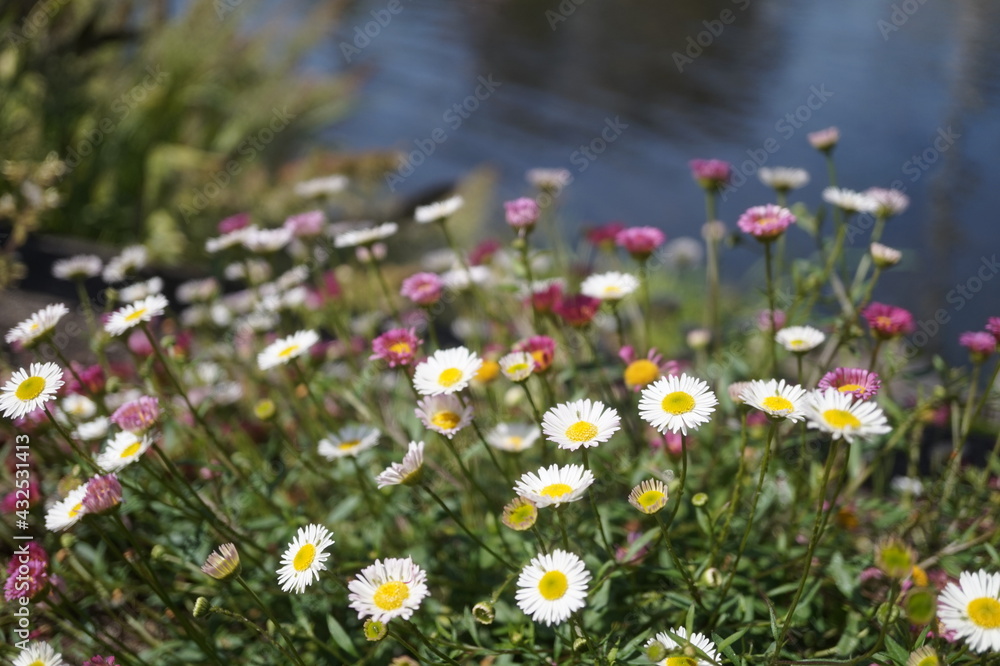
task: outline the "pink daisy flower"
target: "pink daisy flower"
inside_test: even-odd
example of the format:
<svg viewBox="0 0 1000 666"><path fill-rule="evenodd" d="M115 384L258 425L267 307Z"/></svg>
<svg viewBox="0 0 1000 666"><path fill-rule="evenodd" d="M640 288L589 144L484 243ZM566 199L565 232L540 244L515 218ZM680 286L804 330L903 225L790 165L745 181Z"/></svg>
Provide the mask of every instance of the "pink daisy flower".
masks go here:
<svg viewBox="0 0 1000 666"><path fill-rule="evenodd" d="M590 323L601 306L602 301L582 294L576 294L563 297L558 301L552 310L567 323L575 327L584 327Z"/></svg>
<svg viewBox="0 0 1000 666"><path fill-rule="evenodd" d="M428 306L434 304L440 299L444 285L442 279L436 274L422 271L407 278L402 283L400 292L402 296L421 306Z"/></svg>
<svg viewBox="0 0 1000 666"><path fill-rule="evenodd" d="M959 344L969 350L971 354L979 360L983 360L996 351L997 345L997 340L991 332L982 331L980 332L966 332L961 334L959 338Z"/></svg>
<svg viewBox="0 0 1000 666"><path fill-rule="evenodd" d="M914 330L914 322L912 314L903 308L875 302L866 307L862 312L862 316L866 319L873 335L882 339L890 339L903 334L908 334Z"/></svg>
<svg viewBox="0 0 1000 666"><path fill-rule="evenodd" d="M488 239L481 242L469 252L468 259L470 266L478 266L486 264L490 262L495 254L501 249L502 245L499 241L492 239Z"/></svg>
<svg viewBox="0 0 1000 666"><path fill-rule="evenodd" d="M112 413L110 420L124 430L139 434L147 431L156 423L159 415L158 398L143 396L124 404Z"/></svg>
<svg viewBox="0 0 1000 666"><path fill-rule="evenodd" d="M625 248L636 260L645 260L659 247L666 241L666 235L660 230L654 227L643 226L645 227L633 227L624 229L618 233L615 240L618 246Z"/></svg>
<svg viewBox="0 0 1000 666"><path fill-rule="evenodd" d="M512 351L517 352L526 352L530 354L534 361L536 372L543 372L552 366L556 349L555 341L551 337L545 336L533 336L518 342L513 346Z"/></svg>
<svg viewBox="0 0 1000 666"><path fill-rule="evenodd" d="M740 217L737 223L738 227L744 232L752 235L760 241L767 242L779 237L791 225L795 223L796 218L788 209L772 204L750 208Z"/></svg>
<svg viewBox="0 0 1000 666"><path fill-rule="evenodd" d="M877 373L859 368L853 368L839 367L823 376L816 387L821 391L830 388L834 388L843 393L851 393L856 399L867 400L876 396L881 386L881 383Z"/></svg>
<svg viewBox="0 0 1000 666"><path fill-rule="evenodd" d="M284 221L283 227L289 230L294 237L312 237L320 235L323 231L326 221L326 217L322 210L315 210L291 216Z"/></svg>
<svg viewBox="0 0 1000 666"><path fill-rule="evenodd" d="M410 365L422 341L416 336L415 329L393 329L375 338L372 343L373 354L368 360L386 360L391 367Z"/></svg>
<svg viewBox="0 0 1000 666"><path fill-rule="evenodd" d="M626 345L619 350L618 356L627 365L623 375L626 386L634 392L640 391L646 386L660 377L675 374L680 374L680 365L674 360L664 360L663 355L658 352L656 348L651 348L645 357L638 357L632 346Z"/></svg>
<svg viewBox="0 0 1000 666"><path fill-rule="evenodd" d="M30 600L39 596L48 586L50 582L50 576L48 570L49 558L44 549L33 542L28 542L27 550L20 552L16 550L7 567L8 578L4 583L4 599L9 602L24 597Z"/></svg>
<svg viewBox="0 0 1000 666"><path fill-rule="evenodd" d="M562 285L558 282L553 281L539 288L533 290L529 300L533 308L539 313L544 314L553 311L557 303L561 301L563 296L563 290Z"/></svg>
<svg viewBox="0 0 1000 666"><path fill-rule="evenodd" d="M219 222L217 226L217 230L219 234L227 234L249 226L251 219L249 213L240 213L224 219Z"/></svg>
<svg viewBox="0 0 1000 666"><path fill-rule="evenodd" d="M840 136L838 128L834 127L830 127L825 129L814 132L808 134L808 139L813 148L825 152L831 150L839 141Z"/></svg>
<svg viewBox="0 0 1000 666"><path fill-rule="evenodd" d="M505 202L504 205L507 224L518 230L526 232L531 230L537 221L540 215L540 208L534 199L526 197L522 197L514 200Z"/></svg>
<svg viewBox="0 0 1000 666"><path fill-rule="evenodd" d="M588 242L595 246L606 250L614 247L618 234L625 229L625 225L620 222L613 221L604 225L589 229L585 232L585 236Z"/></svg>
<svg viewBox="0 0 1000 666"><path fill-rule="evenodd" d="M725 161L716 159L695 159L688 162L692 175L702 188L711 190L715 190L728 183L731 175L731 164Z"/></svg>
<svg viewBox="0 0 1000 666"><path fill-rule="evenodd" d="M768 308L759 312L756 319L758 327L763 331L771 331L771 312ZM785 325L787 321L786 313L782 310L774 310L774 330L777 331L782 329Z"/></svg>
<svg viewBox="0 0 1000 666"><path fill-rule="evenodd" d="M985 328L988 332L992 334L996 340L999 345L1000 343L1000 317L990 317L987 321Z"/></svg>

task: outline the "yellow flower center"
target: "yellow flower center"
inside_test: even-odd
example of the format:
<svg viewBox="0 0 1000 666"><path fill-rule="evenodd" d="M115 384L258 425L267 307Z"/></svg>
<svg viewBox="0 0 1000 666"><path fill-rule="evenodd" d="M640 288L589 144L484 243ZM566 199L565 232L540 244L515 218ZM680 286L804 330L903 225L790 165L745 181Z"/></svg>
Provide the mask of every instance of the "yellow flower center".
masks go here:
<svg viewBox="0 0 1000 666"><path fill-rule="evenodd" d="M141 445L141 441L137 441L122 450L120 457L124 459L132 456L136 454L139 449Z"/></svg>
<svg viewBox="0 0 1000 666"><path fill-rule="evenodd" d="M82 502L81 502L72 507L68 514L68 517L73 518L77 516L83 508Z"/></svg>
<svg viewBox="0 0 1000 666"><path fill-rule="evenodd" d="M986 597L982 597L973 600L968 604L967 611L970 620L978 627L985 629L996 629L1000 628L1000 603L997 599Z"/></svg>
<svg viewBox="0 0 1000 666"><path fill-rule="evenodd" d="M129 314L124 317L125 321L130 323L140 319L149 310L146 308L140 308Z"/></svg>
<svg viewBox="0 0 1000 666"><path fill-rule="evenodd" d="M509 366L507 370L508 374L516 376L529 371L533 367L526 363L517 363Z"/></svg>
<svg viewBox="0 0 1000 666"><path fill-rule="evenodd" d="M406 583L398 581L390 581L380 585L374 594L373 599L374 603L381 609L385 611L389 611L399 609L408 598L410 594L409 588Z"/></svg>
<svg viewBox="0 0 1000 666"><path fill-rule="evenodd" d="M766 409L772 411L790 411L794 409L792 402L781 396L769 396L762 401L762 406Z"/></svg>
<svg viewBox="0 0 1000 666"><path fill-rule="evenodd" d="M281 358L285 358L289 357L299 349L299 344L291 344L286 347L278 352L277 356Z"/></svg>
<svg viewBox="0 0 1000 666"><path fill-rule="evenodd" d="M562 598L568 590L568 580L565 574L559 571L550 571L545 574L539 582L538 587L539 593L547 600L552 601Z"/></svg>
<svg viewBox="0 0 1000 666"><path fill-rule="evenodd" d="M697 666L697 660L684 656L675 656L673 657L668 657L665 662L669 666Z"/></svg>
<svg viewBox="0 0 1000 666"><path fill-rule="evenodd" d="M37 322L33 322L30 327L30 331L34 331L39 330L40 326Z"/></svg>
<svg viewBox="0 0 1000 666"><path fill-rule="evenodd" d="M802 347L806 345L806 341L802 339L793 339L789 341L789 346L796 349Z"/></svg>
<svg viewBox="0 0 1000 666"><path fill-rule="evenodd" d="M39 659L32 662L27 666L46 666L46 665L43 661Z"/></svg>
<svg viewBox="0 0 1000 666"><path fill-rule="evenodd" d="M476 375L476 379L481 382L488 382L496 378L500 371L500 365L495 361L489 360L485 360L480 367Z"/></svg>
<svg viewBox="0 0 1000 666"><path fill-rule="evenodd" d="M539 366L543 368L547 367L547 361L545 352L541 350L536 350L531 352L531 356Z"/></svg>
<svg viewBox="0 0 1000 666"><path fill-rule="evenodd" d="M838 387L838 391L842 392L842 393L858 391L863 389L864 387L860 385L856 384L846 384Z"/></svg>
<svg viewBox="0 0 1000 666"><path fill-rule="evenodd" d="M616 285L606 285L603 291L604 295L611 297L621 294L621 288Z"/></svg>
<svg viewBox="0 0 1000 666"><path fill-rule="evenodd" d="M584 421L579 421L567 428L565 434L566 438L575 442L584 442L593 439L598 433L597 425Z"/></svg>
<svg viewBox="0 0 1000 666"><path fill-rule="evenodd" d="M660 375L659 367L653 362L647 359L641 359L632 362L627 367L624 373L624 380L626 384L633 387L640 386L644 386L656 380Z"/></svg>
<svg viewBox="0 0 1000 666"><path fill-rule="evenodd" d="M355 439L355 440L346 441L339 444L338 448L341 450L348 450L360 445L360 440Z"/></svg>
<svg viewBox="0 0 1000 666"><path fill-rule="evenodd" d="M310 567L315 559L316 553L316 548L313 544L307 543L300 548L293 559L293 566L296 571L300 572L304 571Z"/></svg>
<svg viewBox="0 0 1000 666"><path fill-rule="evenodd" d="M551 484L543 488L540 492L540 495L552 497L560 497L569 493L572 491L572 487L563 483L554 483L556 484Z"/></svg>
<svg viewBox="0 0 1000 666"><path fill-rule="evenodd" d="M936 666L940 663L935 653L922 658L918 661L916 666Z"/></svg>
<svg viewBox="0 0 1000 666"><path fill-rule="evenodd" d="M776 218L772 217L761 217L756 220L757 225L764 226L776 222Z"/></svg>
<svg viewBox="0 0 1000 666"><path fill-rule="evenodd" d="M876 323L883 327L892 327L892 319L887 316L880 316L876 318Z"/></svg>
<svg viewBox="0 0 1000 666"><path fill-rule="evenodd" d="M839 430L847 428L859 428L861 424L860 420L849 411L837 409L830 409L823 412L823 416L827 423L832 427Z"/></svg>
<svg viewBox="0 0 1000 666"><path fill-rule="evenodd" d="M511 523L519 526L529 522L533 522L536 515L536 511L535 507L529 504L524 504L513 510L510 514L509 519Z"/></svg>
<svg viewBox="0 0 1000 666"><path fill-rule="evenodd" d="M400 354L407 354L412 352L412 348L410 344L406 342L398 342L390 345L389 350L390 352Z"/></svg>
<svg viewBox="0 0 1000 666"><path fill-rule="evenodd" d="M454 412L445 410L435 413L430 420L433 425L445 430L454 429L459 423L462 417Z"/></svg>
<svg viewBox="0 0 1000 666"><path fill-rule="evenodd" d="M509 436L506 441L508 447L514 449L518 449L522 448L523 444L523 438L519 436Z"/></svg>
<svg viewBox="0 0 1000 666"><path fill-rule="evenodd" d="M18 400L25 401L33 400L39 396L47 386L44 378L37 376L32 376L22 381L14 393Z"/></svg>
<svg viewBox="0 0 1000 666"><path fill-rule="evenodd" d="M663 492L656 490L648 490L640 495L637 499L637 501L642 507L647 508L651 507L664 500L666 496Z"/></svg>
<svg viewBox="0 0 1000 666"><path fill-rule="evenodd" d="M450 387L460 381L463 375L462 371L456 368L449 368L440 373L438 380L439 384L444 387Z"/></svg>
<svg viewBox="0 0 1000 666"><path fill-rule="evenodd" d="M913 584L919 587L923 587L928 585L928 577L925 571L921 567L914 565L911 573L911 577Z"/></svg>
<svg viewBox="0 0 1000 666"><path fill-rule="evenodd" d="M664 411L674 415L684 414L690 412L695 406L695 400L691 395L683 391L675 391L665 396L662 401L661 405Z"/></svg>

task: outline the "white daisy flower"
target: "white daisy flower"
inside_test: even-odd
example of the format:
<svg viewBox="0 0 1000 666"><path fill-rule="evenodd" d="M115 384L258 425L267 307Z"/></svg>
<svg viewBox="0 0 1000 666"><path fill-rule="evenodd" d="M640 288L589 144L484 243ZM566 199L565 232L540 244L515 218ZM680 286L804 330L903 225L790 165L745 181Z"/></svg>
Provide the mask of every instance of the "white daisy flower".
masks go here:
<svg viewBox="0 0 1000 666"><path fill-rule="evenodd" d="M100 258L95 255L77 255L65 259L54 261L52 268L52 275L58 279L69 280L83 280L94 277L100 274L102 269L103 264Z"/></svg>
<svg viewBox="0 0 1000 666"><path fill-rule="evenodd" d="M439 350L416 367L413 380L415 389L422 395L434 395L452 393L463 390L474 377L484 362L473 352L463 346L444 350Z"/></svg>
<svg viewBox="0 0 1000 666"><path fill-rule="evenodd" d="M785 192L803 187L809 182L810 178L808 171L800 168L780 167L761 167L758 171L758 176L762 183L776 190Z"/></svg>
<svg viewBox="0 0 1000 666"><path fill-rule="evenodd" d="M583 399L568 403L558 404L547 411L543 417L542 430L548 440L558 444L560 449L575 450L581 447L595 447L611 438L620 428L620 419L616 410L605 406L602 402Z"/></svg>
<svg viewBox="0 0 1000 666"><path fill-rule="evenodd" d="M257 357L258 366L260 370L267 370L278 365L287 364L290 360L306 354L312 346L319 342L319 334L313 330L303 330L295 333L290 336L276 340L259 353Z"/></svg>
<svg viewBox="0 0 1000 666"><path fill-rule="evenodd" d="M429 396L419 401L415 410L415 414L427 428L446 436L450 439L458 432L470 424L473 416L473 409L471 405L465 405L453 394Z"/></svg>
<svg viewBox="0 0 1000 666"><path fill-rule="evenodd" d="M584 280L580 287L581 293L592 298L611 301L617 301L629 295L638 289L639 285L638 279L629 274L613 271L605 273L591 275Z"/></svg>
<svg viewBox="0 0 1000 666"><path fill-rule="evenodd" d="M989 573L982 569L976 572L962 571L959 584L949 583L938 598L938 618L944 629L956 632L957 637L964 639L973 650L979 653L988 652L1000 652L1000 573Z"/></svg>
<svg viewBox="0 0 1000 666"><path fill-rule="evenodd" d="M326 561L330 555L324 551L336 542L331 538L332 533L324 526L317 524L311 524L299 529L297 535L285 551L281 559L281 567L277 570L279 587L285 592L302 593L306 587L318 580L320 572L326 570Z"/></svg>
<svg viewBox="0 0 1000 666"><path fill-rule="evenodd" d="M349 425L338 430L338 432L320 440L318 446L318 453L330 461L340 458L359 455L362 451L375 447L382 432L376 428L364 425Z"/></svg>
<svg viewBox="0 0 1000 666"><path fill-rule="evenodd" d="M573 177L569 170L561 168L534 168L527 171L525 176L528 183L536 187L541 190L550 191L557 193L573 181Z"/></svg>
<svg viewBox="0 0 1000 666"><path fill-rule="evenodd" d="M398 230L398 225L394 222L387 222L377 226L347 231L335 235L334 244L336 248L343 248L354 247L364 245L369 245L394 235Z"/></svg>
<svg viewBox="0 0 1000 666"><path fill-rule="evenodd" d="M345 190L350 180L346 176L338 174L328 176L315 178L300 182L294 185L293 190L296 195L305 198L310 198L329 195L336 194Z"/></svg>
<svg viewBox="0 0 1000 666"><path fill-rule="evenodd" d="M103 280L109 284L120 282L130 275L144 268L148 262L148 252L143 245L133 245L123 249L119 255L110 260L104 268L102 274Z"/></svg>
<svg viewBox="0 0 1000 666"><path fill-rule="evenodd" d="M118 292L118 297L122 303L132 303L146 298L150 296L162 293L164 283L160 277L155 276L146 281L136 283L122 289Z"/></svg>
<svg viewBox="0 0 1000 666"><path fill-rule="evenodd" d="M251 252L262 254L275 252L285 247L291 240L293 236L291 229L283 227L264 229L252 227L246 227L240 240L241 244Z"/></svg>
<svg viewBox="0 0 1000 666"><path fill-rule="evenodd" d="M423 224L447 219L460 209L464 204L464 199L459 195L455 195L445 200L416 208L414 214L414 218L416 222Z"/></svg>
<svg viewBox="0 0 1000 666"><path fill-rule="evenodd" d="M74 525L84 516L86 512L83 506L83 500L87 492L86 484L82 484L68 493L66 498L53 504L46 513L45 522L46 528L50 531L62 531Z"/></svg>
<svg viewBox="0 0 1000 666"><path fill-rule="evenodd" d="M490 281L492 275L490 269L487 266L479 265L475 266L470 266L467 270L458 266L440 275L443 284L446 289L457 290L462 290L467 288L472 284L483 284Z"/></svg>
<svg viewBox="0 0 1000 666"><path fill-rule="evenodd" d="M804 409L807 395L807 391L799 385L786 384L784 379L778 380L771 379L766 381L760 380L754 380L743 390L739 401L767 414L773 419L786 419L797 423L804 418Z"/></svg>
<svg viewBox="0 0 1000 666"><path fill-rule="evenodd" d="M564 622L576 611L585 606L588 587L591 575L579 556L556 548L551 553L536 556L521 572L517 581L518 589L516 593L517 606L535 622L541 622L548 626Z"/></svg>
<svg viewBox="0 0 1000 666"><path fill-rule="evenodd" d="M873 212L886 218L898 215L905 211L909 206L910 200L908 196L900 190L871 187L863 193L875 202L875 208Z"/></svg>
<svg viewBox="0 0 1000 666"><path fill-rule="evenodd" d="M45 402L54 399L56 393L63 385L63 373L60 367L54 363L31 363L28 370L18 369L3 387L0 397L0 409L2 409L4 418L18 419L42 407Z"/></svg>
<svg viewBox="0 0 1000 666"><path fill-rule="evenodd" d="M118 433L107 445L106 449L94 460L98 467L107 472L116 472L136 461L148 450L153 443L153 439L146 435L138 436L130 431L123 431Z"/></svg>
<svg viewBox="0 0 1000 666"><path fill-rule="evenodd" d="M61 654L56 652L48 643L36 641L31 643L19 653L16 659L12 662L13 666L66 666L66 662L62 658Z"/></svg>
<svg viewBox="0 0 1000 666"><path fill-rule="evenodd" d="M533 357L528 352L514 352L504 356L499 359L500 368L505 377L510 380L516 382L521 382L527 380L533 373L535 365Z"/></svg>
<svg viewBox="0 0 1000 666"><path fill-rule="evenodd" d="M497 449L512 452L519 452L529 448L537 441L541 434L539 427L533 424L511 423L500 423L484 435L487 443Z"/></svg>
<svg viewBox="0 0 1000 666"><path fill-rule="evenodd" d="M695 429L710 420L710 414L714 411L718 401L715 395L709 388L707 383L699 379L683 374L664 377L642 389L639 405L640 416L662 433L668 430L686 435L688 429Z"/></svg>
<svg viewBox="0 0 1000 666"><path fill-rule="evenodd" d="M819 330L809 326L791 326L782 329L776 333L775 340L780 344L788 351L796 353L805 353L814 349L824 342L826 336Z"/></svg>
<svg viewBox="0 0 1000 666"><path fill-rule="evenodd" d="M147 322L163 314L168 304L168 300L162 294L156 294L119 309L112 313L105 325L105 331L112 336L117 336L143 322Z"/></svg>
<svg viewBox="0 0 1000 666"><path fill-rule="evenodd" d="M886 268L891 267L897 264L901 261L902 255L900 251L885 245L878 243L872 243L870 246L870 253L875 265L881 268Z"/></svg>
<svg viewBox="0 0 1000 666"><path fill-rule="evenodd" d="M665 484L659 480L653 479L643 481L632 489L628 496L629 503L635 508L645 514L654 514L663 508L666 504L668 500L668 490Z"/></svg>
<svg viewBox="0 0 1000 666"><path fill-rule="evenodd" d="M198 303L210 301L216 297L220 291L220 286L218 280L213 277L202 279L190 280L182 283L177 287L176 294L177 299L183 303Z"/></svg>
<svg viewBox="0 0 1000 666"><path fill-rule="evenodd" d="M397 617L407 621L419 607L423 599L430 595L426 583L426 572L414 563L410 557L379 560L361 570L356 578L348 583L350 607L358 612L358 619L369 617L378 622L387 622Z"/></svg>
<svg viewBox="0 0 1000 666"><path fill-rule="evenodd" d="M93 441L103 438L108 432L110 421L106 416L100 416L93 420L78 424L72 435L76 438L87 441Z"/></svg>
<svg viewBox="0 0 1000 666"><path fill-rule="evenodd" d="M250 225L233 230L218 237L208 239L205 244L205 249L207 253L214 254L226 249L242 244L242 240L246 234L251 233L257 229L256 225Z"/></svg>
<svg viewBox="0 0 1000 666"><path fill-rule="evenodd" d="M401 484L411 485L419 481L422 471L424 442L411 442L409 444L408 450L401 463L393 463L376 477L378 488Z"/></svg>
<svg viewBox="0 0 1000 666"><path fill-rule="evenodd" d="M657 644L665 655L663 659L655 662L659 666L707 666L711 666L711 662L719 663L719 659L716 645L708 638L700 633L694 633L688 636L686 628L679 627L671 630L672 634L684 639L683 643L679 644L665 632L660 632L646 642L647 654L649 654L649 648ZM687 645L692 645L709 657L710 662L699 656L695 659L678 659L679 651L683 650Z"/></svg>
<svg viewBox="0 0 1000 666"><path fill-rule="evenodd" d="M893 490L901 494L910 494L918 498L923 492L924 487L922 481L918 478L903 476L896 476L891 481L890 485Z"/></svg>
<svg viewBox="0 0 1000 666"><path fill-rule="evenodd" d="M875 212L878 207L876 200L869 195L844 188L826 187L822 194L824 201L836 206L849 213L870 213Z"/></svg>
<svg viewBox="0 0 1000 666"><path fill-rule="evenodd" d="M548 468L541 468L535 473L529 472L522 475L513 489L517 495L529 500L540 508L579 500L594 481L593 474L581 465L569 465L562 467L554 463Z"/></svg>
<svg viewBox="0 0 1000 666"><path fill-rule="evenodd" d="M873 436L888 433L891 429L881 408L871 401L855 401L852 393L843 393L834 387L821 391L815 391L811 393L805 407L805 415L809 428L831 433L833 439L843 438L851 443L857 438L868 439Z"/></svg>
<svg viewBox="0 0 1000 666"><path fill-rule="evenodd" d="M74 420L85 420L90 419L96 414L97 406L95 402L86 396L79 394L71 394L60 400L60 409L63 414Z"/></svg>
<svg viewBox="0 0 1000 666"><path fill-rule="evenodd" d="M54 329L63 316L70 312L64 304L58 304L51 304L36 312L28 318L9 330L4 338L7 343L19 343L25 347L29 347Z"/></svg>

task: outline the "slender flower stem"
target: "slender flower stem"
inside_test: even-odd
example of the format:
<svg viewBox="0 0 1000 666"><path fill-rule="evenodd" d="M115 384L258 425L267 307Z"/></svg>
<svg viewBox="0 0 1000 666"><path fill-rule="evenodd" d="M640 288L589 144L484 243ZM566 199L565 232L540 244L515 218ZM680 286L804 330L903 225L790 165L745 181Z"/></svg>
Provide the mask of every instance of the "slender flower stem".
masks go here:
<svg viewBox="0 0 1000 666"><path fill-rule="evenodd" d="M295 662L304 666L304 662L298 653L292 640L285 630L283 626L272 614L269 607L265 604L248 584L244 580L241 575L236 575L235 579L240 586L251 595L255 602L275 626L286 642L292 658Z"/></svg>
<svg viewBox="0 0 1000 666"><path fill-rule="evenodd" d="M766 285L769 308L769 343L771 366L771 377L777 377L777 371L776 329L774 292L771 241L764 242L766 273Z"/></svg>
<svg viewBox="0 0 1000 666"><path fill-rule="evenodd" d="M267 632L244 616L240 614L221 607L210 606L208 612L230 618L234 619L255 632L266 642L272 645L287 659L296 663L303 663L298 659L287 651L281 644L271 639Z"/></svg>
<svg viewBox="0 0 1000 666"><path fill-rule="evenodd" d="M744 454L747 444L748 435L747 426L747 410L741 410L740 418L741 422L741 434L739 444L739 449L737 453L739 461L736 478L734 482L729 504L726 510L726 518L717 540L715 540L709 557L709 567L714 566L719 551L729 534L731 523L740 499L743 479L746 468L746 458Z"/></svg>
<svg viewBox="0 0 1000 666"><path fill-rule="evenodd" d="M614 552L608 539L597 503L594 494L592 487L588 489L588 495L599 529L602 542L610 557L614 558ZM592 471L590 465L588 452L585 446L582 452L584 465L585 469Z"/></svg>
<svg viewBox="0 0 1000 666"><path fill-rule="evenodd" d="M513 487L514 483L506 471L501 465L494 452L493 447L489 445L483 433L475 419L472 419L472 426L480 442L482 443L494 465L500 473L509 487Z"/></svg>
<svg viewBox="0 0 1000 666"><path fill-rule="evenodd" d="M399 321L399 312L393 299L392 294L382 270L380 262L373 256L370 262L387 304L394 319Z"/></svg>
<svg viewBox="0 0 1000 666"><path fill-rule="evenodd" d="M702 601L700 592L694 582L689 571L675 551L672 544L667 527L663 522L658 513L654 515L659 526L664 540L665 545L676 569L680 572L691 595L698 605L702 607Z"/></svg>
<svg viewBox="0 0 1000 666"><path fill-rule="evenodd" d="M514 243L518 247L525 273L529 298L529 307L531 314L532 322L535 333L540 332L540 324L537 311L534 307L532 296L534 280L529 253L530 249L527 235L520 237Z"/></svg>
<svg viewBox="0 0 1000 666"><path fill-rule="evenodd" d="M458 662L435 648L433 644L419 629L414 623L404 620L403 622L427 647L434 654L449 664L455 664L455 666L460 666Z"/></svg>
<svg viewBox="0 0 1000 666"><path fill-rule="evenodd" d="M807 548L802 576L790 606L785 616L773 655L772 662L780 657L780 652L789 631L794 613L800 600L810 573L813 555L820 540L825 522L826 506L826 491L837 454L839 450L840 439L833 439L831 445L824 468L822 481L819 490L818 505L811 538ZM847 447L847 455L849 456L851 447ZM848 461L846 457L844 463L845 469ZM833 508L832 502L829 509Z"/></svg>
<svg viewBox="0 0 1000 666"><path fill-rule="evenodd" d="M441 348L436 327L429 307L425 307L424 310L427 323L427 330L434 351L435 351Z"/></svg>
<svg viewBox="0 0 1000 666"><path fill-rule="evenodd" d="M666 522L667 527L671 526L675 517L679 510L685 487L686 481L688 462L687 437L681 434L682 458L682 462L680 479L676 498L668 520Z"/></svg>
<svg viewBox="0 0 1000 666"><path fill-rule="evenodd" d="M715 233L711 231L708 235L707 244L706 278L707 282L707 297L705 307L704 324L712 334L712 345L718 344L719 337L718 324L719 294L719 243ZM716 220L716 203L714 190L710 188L705 188L706 225Z"/></svg>
<svg viewBox="0 0 1000 666"><path fill-rule="evenodd" d="M42 407L46 415L65 441L67 442L73 451L80 459L82 463L92 471L100 471L89 455L86 454L74 441L65 429L56 419L49 409L47 404L43 403Z"/></svg>
<svg viewBox="0 0 1000 666"><path fill-rule="evenodd" d="M519 382L522 388L530 405L536 421L540 426L542 422L542 415L535 402L527 385L527 382Z"/></svg>
<svg viewBox="0 0 1000 666"><path fill-rule="evenodd" d="M640 281L641 295L643 303L643 321L644 343L647 349L652 346L651 330L652 318L653 315L652 310L650 288L650 275L648 267L648 258L639 259L640 271Z"/></svg>
<svg viewBox="0 0 1000 666"><path fill-rule="evenodd" d="M445 503L438 495L431 490L429 486L425 483L420 485L424 490L467 535L478 545L493 556L496 560L504 566L513 571L517 570L512 564L488 546L473 533L464 523Z"/></svg>
<svg viewBox="0 0 1000 666"><path fill-rule="evenodd" d="M772 445L779 423L775 420L770 426L767 438L757 484L752 498L750 511L737 553L730 572L719 596L720 602L726 600L728 592L735 578L740 561L745 551L754 522L758 501L761 495L769 464ZM717 616L719 610L717 607L713 614L713 618Z"/></svg>

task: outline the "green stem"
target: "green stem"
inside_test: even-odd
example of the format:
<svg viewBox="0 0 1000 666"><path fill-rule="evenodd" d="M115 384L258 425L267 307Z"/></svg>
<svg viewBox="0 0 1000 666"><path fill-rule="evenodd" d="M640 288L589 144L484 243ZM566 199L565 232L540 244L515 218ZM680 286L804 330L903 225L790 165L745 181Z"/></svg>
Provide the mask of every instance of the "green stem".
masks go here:
<svg viewBox="0 0 1000 666"><path fill-rule="evenodd" d="M702 606L702 601L700 593L695 584L687 568L675 551L666 526L663 522L658 513L653 514L660 528L664 541L666 547L675 567L679 572L684 580L693 599L697 602L699 606Z"/></svg>
<svg viewBox="0 0 1000 666"><path fill-rule="evenodd" d="M420 485L435 501L456 524L478 545L493 556L499 563L513 571L518 570L513 565L479 539L449 507L445 503L438 495L431 490L427 483Z"/></svg>
<svg viewBox="0 0 1000 666"><path fill-rule="evenodd" d="M274 617L269 608L259 597L240 575L236 575L235 579L240 586L253 598L255 602L275 626L284 639L290 651L292 659L297 663L304 665L302 659L298 653L292 640L285 630L281 623Z"/></svg>
<svg viewBox="0 0 1000 666"><path fill-rule="evenodd" d="M384 275L379 261L373 255L371 259L371 263L384 297L392 315L395 320L399 321L399 314L387 282Z"/></svg>
<svg viewBox="0 0 1000 666"><path fill-rule="evenodd" d="M764 242L766 273L766 284L767 294L770 312L769 315L769 344L771 364L771 377L777 377L777 360L776 337L775 307L774 294L771 241Z"/></svg>
<svg viewBox="0 0 1000 666"><path fill-rule="evenodd" d="M748 436L747 425L747 412L743 409L740 416L741 422L741 433L737 455L739 461L737 473L726 512L726 518L717 540L714 540L709 559L709 567L714 566L719 550L728 536L733 518L740 498L744 474L746 469L744 452L746 448Z"/></svg>
<svg viewBox="0 0 1000 666"><path fill-rule="evenodd" d="M594 489L592 487L588 489L588 495L599 529L602 542L609 556L614 562L614 552L606 534L601 516L594 494ZM584 447L582 453L584 465L585 469L592 471L590 465L588 452L586 447Z"/></svg>

